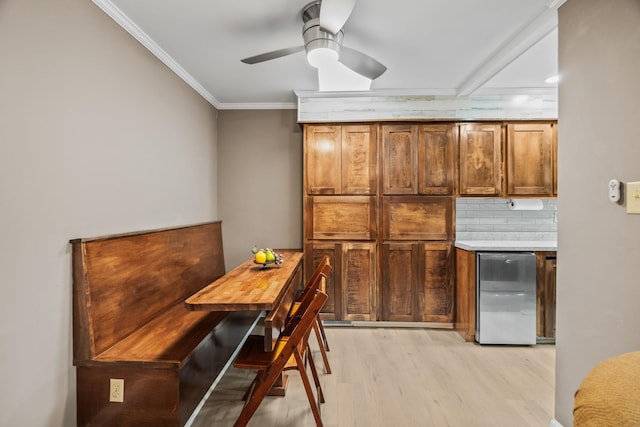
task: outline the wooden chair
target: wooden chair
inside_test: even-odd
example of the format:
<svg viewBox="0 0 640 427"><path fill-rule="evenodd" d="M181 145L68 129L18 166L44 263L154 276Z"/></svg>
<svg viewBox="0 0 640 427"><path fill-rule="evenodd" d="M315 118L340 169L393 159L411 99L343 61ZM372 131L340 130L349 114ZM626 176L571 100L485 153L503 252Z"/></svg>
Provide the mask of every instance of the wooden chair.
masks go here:
<svg viewBox="0 0 640 427"><path fill-rule="evenodd" d="M308 293L314 293L318 289L326 293L326 280L332 269L328 256L324 256L315 271L307 285L298 299L292 306L288 317L295 315L302 301ZM327 375L331 373L331 369L326 352L330 350L319 313L313 325L313 329L320 348L320 350ZM320 283L316 282L320 276Z"/></svg>
<svg viewBox="0 0 640 427"><path fill-rule="evenodd" d="M238 354L234 362L234 367L246 369L256 369L258 372L250 387L244 407L234 426L246 426L260 404L282 372L286 369L288 361L293 357L302 380L317 426L322 426L319 404L316 400L308 378L303 357L305 339L309 335L317 316L327 299L327 294L318 291L312 295L307 294L299 307L298 311L291 319L275 343L273 351L269 352L264 351L264 340L262 336L253 335L248 338ZM318 382L316 382L318 401L322 400L322 393ZM313 381L317 381L315 374Z"/></svg>

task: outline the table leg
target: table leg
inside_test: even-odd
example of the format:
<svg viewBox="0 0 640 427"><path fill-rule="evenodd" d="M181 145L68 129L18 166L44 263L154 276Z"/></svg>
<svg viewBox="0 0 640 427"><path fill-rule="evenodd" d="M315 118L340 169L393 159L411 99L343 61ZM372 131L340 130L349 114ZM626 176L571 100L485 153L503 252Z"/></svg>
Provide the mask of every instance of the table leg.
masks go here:
<svg viewBox="0 0 640 427"><path fill-rule="evenodd" d="M279 377L274 384L271 389L267 394L269 396L281 396L281 397L285 396L288 379L288 375L281 373Z"/></svg>

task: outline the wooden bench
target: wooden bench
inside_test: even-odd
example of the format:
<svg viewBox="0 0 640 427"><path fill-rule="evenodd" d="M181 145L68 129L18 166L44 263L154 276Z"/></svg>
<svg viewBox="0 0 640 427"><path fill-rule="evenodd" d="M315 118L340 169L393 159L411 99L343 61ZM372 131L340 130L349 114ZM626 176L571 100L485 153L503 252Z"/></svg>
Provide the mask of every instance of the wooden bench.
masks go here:
<svg viewBox="0 0 640 427"><path fill-rule="evenodd" d="M187 311L184 300L225 273L220 221L205 224L98 238L72 240L73 254L73 330L74 364L77 368L77 417L79 426L183 426L216 377L221 371L259 313L232 313ZM123 388L116 390L119 382L112 383L111 379L124 380Z"/></svg>

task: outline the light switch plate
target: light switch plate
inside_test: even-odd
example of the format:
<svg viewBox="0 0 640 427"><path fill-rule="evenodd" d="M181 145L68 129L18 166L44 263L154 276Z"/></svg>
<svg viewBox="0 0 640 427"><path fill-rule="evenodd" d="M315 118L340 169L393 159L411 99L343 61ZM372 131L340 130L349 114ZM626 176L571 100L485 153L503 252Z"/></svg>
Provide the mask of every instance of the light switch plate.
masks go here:
<svg viewBox="0 0 640 427"><path fill-rule="evenodd" d="M630 182L625 185L627 204L626 202L627 210L627 214L640 214L640 182Z"/></svg>

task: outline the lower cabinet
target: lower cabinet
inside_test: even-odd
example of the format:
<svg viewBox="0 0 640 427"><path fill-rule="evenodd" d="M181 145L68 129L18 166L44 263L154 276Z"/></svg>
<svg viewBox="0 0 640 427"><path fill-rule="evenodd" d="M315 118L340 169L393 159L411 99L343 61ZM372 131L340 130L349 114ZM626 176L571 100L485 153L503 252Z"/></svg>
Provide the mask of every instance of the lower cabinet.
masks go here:
<svg viewBox="0 0 640 427"><path fill-rule="evenodd" d="M537 270L537 305L538 309L537 324L537 336L547 338L555 339L555 324L556 302L556 266L557 260L555 252L536 252Z"/></svg>
<svg viewBox="0 0 640 427"><path fill-rule="evenodd" d="M475 337L476 317L476 252L456 248L456 305L454 327L466 341L473 341ZM536 264L537 298L536 333L539 338L555 339L556 288L556 252L536 252Z"/></svg>
<svg viewBox="0 0 640 427"><path fill-rule="evenodd" d="M453 243L448 241L428 242L386 242L381 244L380 271L378 276L378 256L376 242L344 242L308 241L305 250L305 281L309 280L323 256L329 257L333 270L326 283L327 301L320 316L325 320L370 321L376 320L449 323L453 322L454 308L454 278L455 273Z"/></svg>
<svg viewBox="0 0 640 427"><path fill-rule="evenodd" d="M328 299L321 313L322 319L327 320L377 321L376 311L378 290L376 285L377 267L376 242L336 242L314 241L307 243L305 250L305 283L309 280L323 256L328 255L333 269L327 281L326 288Z"/></svg>
<svg viewBox="0 0 640 427"><path fill-rule="evenodd" d="M454 279L453 246L451 242L421 242L417 243L403 242L387 242L382 244L381 270L382 274L381 286L382 320L399 321L453 322Z"/></svg>
<svg viewBox="0 0 640 427"><path fill-rule="evenodd" d="M465 340L470 342L474 341L475 336L476 316L476 252L456 248L456 303L454 324L454 328Z"/></svg>

